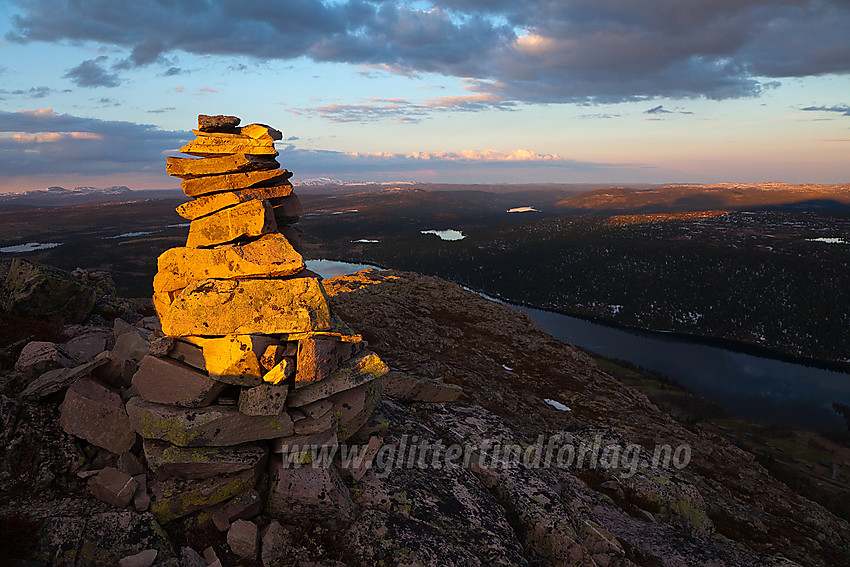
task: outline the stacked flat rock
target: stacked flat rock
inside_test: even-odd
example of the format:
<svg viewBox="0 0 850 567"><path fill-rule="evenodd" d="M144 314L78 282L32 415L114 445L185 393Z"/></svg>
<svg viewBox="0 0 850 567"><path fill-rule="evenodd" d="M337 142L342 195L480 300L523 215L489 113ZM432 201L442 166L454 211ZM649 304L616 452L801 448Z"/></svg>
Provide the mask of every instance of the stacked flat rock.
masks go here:
<svg viewBox="0 0 850 567"><path fill-rule="evenodd" d="M295 227L301 207L289 181L291 173L279 168L273 142L282 138L281 132L259 123L241 127L237 117L200 115L196 138L180 150L196 158L167 158L167 173L182 178L182 188L193 200L178 207L177 212L191 222L186 246L168 250L159 257L154 286L154 302L165 338L140 361L131 383L138 395L127 402L126 411L133 428L143 439L143 456L153 476L151 510L162 523L229 500L257 500L250 495L268 463L270 483L266 508L282 519L350 514L350 498L334 467L299 469L289 464L309 462L315 447L335 445L364 426L380 398L380 377L389 370L379 357L365 348L365 342L332 313L319 275L305 269Z"/></svg>

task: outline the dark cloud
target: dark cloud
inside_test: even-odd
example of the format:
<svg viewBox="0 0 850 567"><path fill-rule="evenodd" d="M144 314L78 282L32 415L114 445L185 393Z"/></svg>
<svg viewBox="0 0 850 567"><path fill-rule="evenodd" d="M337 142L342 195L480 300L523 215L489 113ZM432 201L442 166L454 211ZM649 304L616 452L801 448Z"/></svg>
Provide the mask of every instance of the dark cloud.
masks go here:
<svg viewBox="0 0 850 567"><path fill-rule="evenodd" d="M170 67L170 68L166 70L163 74L165 76L174 76L186 73L183 69L176 67Z"/></svg>
<svg viewBox="0 0 850 567"><path fill-rule="evenodd" d="M10 93L16 95L22 96L20 95L26 96L30 98L43 98L47 96L54 91L48 87L44 86L40 86L38 87L33 87L27 90L15 90Z"/></svg>
<svg viewBox="0 0 850 567"><path fill-rule="evenodd" d="M844 116L850 116L850 106L846 105L836 105L831 107L823 106L811 106L803 108L800 110L807 111L830 112L835 113L839 113Z"/></svg>
<svg viewBox="0 0 850 567"><path fill-rule="evenodd" d="M668 114L672 113L672 112L665 109L662 105L659 105L644 111L644 114Z"/></svg>
<svg viewBox="0 0 850 567"><path fill-rule="evenodd" d="M221 0L107 2L99 1L18 0L19 13L13 17L14 30L6 36L12 41L90 41L126 48L130 53L123 66L166 64L169 55L181 51L203 55L250 56L261 60L309 57L316 61L352 63L407 74L430 72L476 80L470 85L477 91L506 101L590 103L649 100L657 97L721 99L757 95L781 78L850 72L850 4L845 0L552 0L432 0L429 10L417 10L398 3L379 0L295 0L290 2ZM118 81L94 61L74 75L94 86Z"/></svg>
<svg viewBox="0 0 850 567"><path fill-rule="evenodd" d="M93 174L164 171L164 151L177 148L192 137L188 132L163 131L151 125L117 121L107 121L55 113L49 108L19 112L0 111L0 133L8 133L0 137L0 175L12 177L46 173L67 174L82 173Z"/></svg>
<svg viewBox="0 0 850 567"><path fill-rule="evenodd" d="M450 96L428 99L421 103L415 103L403 98L384 99L378 98L367 99L358 104L333 104L307 108L297 108L289 110L299 115L318 116L333 122L354 122L365 123L385 119L390 119L401 122L419 122L434 112L457 111L466 112L490 109L505 110L515 110L516 103L500 100L497 96L482 94Z"/></svg>
<svg viewBox="0 0 850 567"><path fill-rule="evenodd" d="M120 83L117 73L107 71L102 64L109 58L106 56L100 56L95 59L86 60L81 63L67 72L63 77L71 79L76 85L83 87L117 87Z"/></svg>

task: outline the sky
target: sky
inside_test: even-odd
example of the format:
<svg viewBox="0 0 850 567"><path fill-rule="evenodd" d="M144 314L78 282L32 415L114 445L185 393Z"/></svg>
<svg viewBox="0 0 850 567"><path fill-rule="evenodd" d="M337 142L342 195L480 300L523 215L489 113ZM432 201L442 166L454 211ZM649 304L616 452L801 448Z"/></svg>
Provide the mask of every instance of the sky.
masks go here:
<svg viewBox="0 0 850 567"><path fill-rule="evenodd" d="M850 2L843 0L449 0L398 2L375 0L133 0L0 0L0 192L13 192L54 187L127 185L133 189L177 188L179 181L164 174L165 159L192 138L198 114L226 114L273 126L285 134L277 145L281 166L294 172L293 183L322 178L346 181L406 181L450 183L702 183L727 182L850 183Z"/></svg>

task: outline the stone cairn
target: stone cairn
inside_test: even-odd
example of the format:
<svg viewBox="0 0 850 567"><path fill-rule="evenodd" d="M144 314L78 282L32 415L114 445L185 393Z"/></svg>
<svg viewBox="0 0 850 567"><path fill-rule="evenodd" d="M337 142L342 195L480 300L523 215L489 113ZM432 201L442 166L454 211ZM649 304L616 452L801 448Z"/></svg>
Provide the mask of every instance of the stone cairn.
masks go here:
<svg viewBox="0 0 850 567"><path fill-rule="evenodd" d="M200 115L196 137L180 151L202 159L167 157L167 173L182 178L181 187L192 200L178 207L177 212L191 222L186 246L167 250L159 257L153 297L161 326L144 339L134 330L117 337L115 352L106 352L74 376L87 375L68 388L60 419L65 430L119 456L119 465L102 469L88 483L93 494L120 507L135 501L136 509L149 509L161 524L201 511L222 530L261 511L280 520L349 518L354 510L348 492L335 466L299 466L312 461L323 447L332 448L364 427L381 397L381 377L389 368L331 311L319 276L305 268L294 226L302 209L289 181L291 173L279 167L273 142L282 138L280 131L258 123L239 128L239 117ZM133 342L149 341L128 386L115 393L128 374L125 362L134 357ZM266 470L269 482L257 485Z"/></svg>

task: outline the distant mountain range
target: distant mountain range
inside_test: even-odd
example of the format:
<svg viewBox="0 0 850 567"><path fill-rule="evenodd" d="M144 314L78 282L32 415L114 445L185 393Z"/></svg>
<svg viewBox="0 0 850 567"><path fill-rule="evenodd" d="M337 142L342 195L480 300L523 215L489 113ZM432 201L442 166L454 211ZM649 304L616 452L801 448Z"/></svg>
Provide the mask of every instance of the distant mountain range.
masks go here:
<svg viewBox="0 0 850 567"><path fill-rule="evenodd" d="M89 187L76 187L70 190L60 186L52 186L45 189L34 190L17 193L0 193L0 210L24 209L42 207L56 207L71 206L86 203L107 202L150 199L163 199L180 198L185 199L183 192L179 190L145 190L135 191L125 186L112 186L103 188Z"/></svg>

